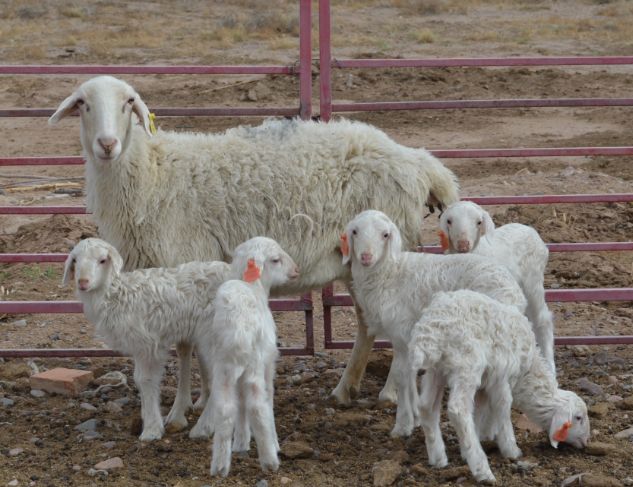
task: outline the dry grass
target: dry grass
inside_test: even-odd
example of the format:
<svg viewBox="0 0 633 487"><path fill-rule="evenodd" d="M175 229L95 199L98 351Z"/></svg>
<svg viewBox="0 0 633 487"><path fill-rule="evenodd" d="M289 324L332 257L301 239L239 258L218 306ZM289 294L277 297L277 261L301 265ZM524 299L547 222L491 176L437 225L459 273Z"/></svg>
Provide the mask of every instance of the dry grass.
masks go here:
<svg viewBox="0 0 633 487"><path fill-rule="evenodd" d="M413 33L413 38L416 42L424 44L436 42L436 36L432 30L425 28L426 29L421 29Z"/></svg>

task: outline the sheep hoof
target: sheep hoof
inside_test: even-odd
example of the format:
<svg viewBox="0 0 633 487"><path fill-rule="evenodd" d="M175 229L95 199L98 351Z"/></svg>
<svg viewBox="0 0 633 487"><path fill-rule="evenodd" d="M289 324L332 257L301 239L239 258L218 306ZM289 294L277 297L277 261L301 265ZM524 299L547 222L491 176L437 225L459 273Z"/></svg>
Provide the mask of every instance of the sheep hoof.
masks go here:
<svg viewBox="0 0 633 487"><path fill-rule="evenodd" d="M351 399L349 391L343 386L342 387L340 383L334 390L329 397L334 400L340 405L347 406L351 406Z"/></svg>
<svg viewBox="0 0 633 487"><path fill-rule="evenodd" d="M389 407L397 405L397 393L393 391L387 391L386 392L384 388L380 393L378 397L378 405L381 407Z"/></svg>
<svg viewBox="0 0 633 487"><path fill-rule="evenodd" d="M210 475L213 476L217 476L226 477L228 474L230 469L230 465L212 465L210 471Z"/></svg>
<svg viewBox="0 0 633 487"><path fill-rule="evenodd" d="M261 460L260 463L262 470L267 471L276 472L278 469L280 464L278 459L276 458L272 458L274 459L266 460Z"/></svg>
<svg viewBox="0 0 633 487"><path fill-rule="evenodd" d="M512 447L504 448L500 448L500 450L502 454L505 458L514 459L512 460L517 459L521 457L522 453L521 449L518 446L514 445Z"/></svg>
<svg viewBox="0 0 633 487"><path fill-rule="evenodd" d="M409 426L405 426L396 424L392 430L390 434L392 438L404 438L408 437L412 434L413 428L414 427Z"/></svg>
<svg viewBox="0 0 633 487"><path fill-rule="evenodd" d="M492 473L488 472L489 473L483 473L475 476L477 482L487 485L492 485L496 483L496 479Z"/></svg>
<svg viewBox="0 0 633 487"><path fill-rule="evenodd" d="M213 429L208 427L197 424L190 430L189 437L191 439L206 439L210 438L213 433Z"/></svg>
<svg viewBox="0 0 633 487"><path fill-rule="evenodd" d="M164 431L162 428L156 428L152 429L144 429L142 433L139 438L142 441L152 441L157 440L162 438Z"/></svg>
<svg viewBox="0 0 633 487"><path fill-rule="evenodd" d="M176 433L186 428L187 424L188 424L186 420L184 422L178 421L167 422L165 426L165 432L169 434Z"/></svg>
<svg viewBox="0 0 633 487"><path fill-rule="evenodd" d="M447 466L448 464L448 459L445 452L441 452L443 453L437 455L429 454L429 465L434 468L443 468Z"/></svg>

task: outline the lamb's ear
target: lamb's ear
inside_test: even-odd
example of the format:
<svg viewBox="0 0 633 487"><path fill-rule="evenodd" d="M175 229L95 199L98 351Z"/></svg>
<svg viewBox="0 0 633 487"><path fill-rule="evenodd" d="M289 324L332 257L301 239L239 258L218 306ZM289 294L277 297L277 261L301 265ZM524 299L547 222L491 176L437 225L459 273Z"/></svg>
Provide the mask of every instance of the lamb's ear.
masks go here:
<svg viewBox="0 0 633 487"><path fill-rule="evenodd" d="M108 251L108 256L111 262L112 267L113 271L117 273L121 272L123 266L123 262L122 258L118 252L113 246L109 246Z"/></svg>
<svg viewBox="0 0 633 487"><path fill-rule="evenodd" d="M549 436L551 445L555 448L557 448L559 442L563 442L567 439L569 430L572 424L570 411L565 407L558 407L555 412L549 429Z"/></svg>
<svg viewBox="0 0 633 487"><path fill-rule="evenodd" d="M346 230L345 232L341 234L340 239L340 249L342 256L342 264L347 265L351 258L351 254L353 243L352 235L350 231Z"/></svg>
<svg viewBox="0 0 633 487"><path fill-rule="evenodd" d="M396 226L392 221L390 228L390 234L388 246L389 253L392 259L397 259L399 255L402 251L402 240L400 232Z"/></svg>
<svg viewBox="0 0 633 487"><path fill-rule="evenodd" d="M132 110L137 116L147 135L151 137L153 135L151 129L150 112L148 108L139 95L135 94L135 100L132 106Z"/></svg>
<svg viewBox="0 0 633 487"><path fill-rule="evenodd" d="M490 215L486 210L482 210L481 214L482 218L482 223L480 229L480 236L487 235L488 237L492 236L495 229L495 225Z"/></svg>
<svg viewBox="0 0 633 487"><path fill-rule="evenodd" d="M74 279L74 271L75 263L73 253L72 255L72 251L68 256L65 262L63 278L62 279L62 285L65 286L69 284L72 279Z"/></svg>
<svg viewBox="0 0 633 487"><path fill-rule="evenodd" d="M62 119L72 114L78 107L78 101L80 97L77 91L64 100L59 106L53 115L48 119L48 123L52 126Z"/></svg>
<svg viewBox="0 0 633 487"><path fill-rule="evenodd" d="M255 258L249 258L247 262L247 266L244 272L242 277L244 281L251 283L257 281L261 276L261 265L258 265Z"/></svg>

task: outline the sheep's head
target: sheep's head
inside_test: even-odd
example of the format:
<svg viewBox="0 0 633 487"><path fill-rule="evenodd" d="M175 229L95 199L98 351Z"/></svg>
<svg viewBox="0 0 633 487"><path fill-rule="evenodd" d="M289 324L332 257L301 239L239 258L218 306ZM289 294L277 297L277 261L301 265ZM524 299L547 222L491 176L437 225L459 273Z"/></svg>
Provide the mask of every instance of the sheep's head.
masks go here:
<svg viewBox="0 0 633 487"><path fill-rule="evenodd" d="M122 259L116 249L111 245L101 239L93 238L89 238L79 242L70 253L65 263L65 267L62 285L67 285L71 280L75 281L76 288L79 293L95 291L109 285L109 281L113 272L118 273L121 269L123 264Z"/></svg>
<svg viewBox="0 0 633 487"><path fill-rule="evenodd" d="M299 275L299 269L293 260L281 247L275 240L264 237L255 237L237 246L234 253L233 261L231 265L233 274L248 282L260 281L264 287L269 289L274 286L280 286L285 284L290 280L296 279Z"/></svg>
<svg viewBox="0 0 633 487"><path fill-rule="evenodd" d="M485 235L491 235L495 227L493 222L488 212L475 203L468 201L460 201L448 207L442 214L440 218L440 227L442 231L446 236L448 240L448 248L450 252L465 253L473 251L477 246L481 237Z"/></svg>
<svg viewBox="0 0 633 487"><path fill-rule="evenodd" d="M402 249L402 242L400 233L397 227L384 213L374 210L368 210L360 213L347 225L345 233L341 237L341 249L343 256L343 265L347 264L351 259L365 267L370 268L385 258L396 258Z"/></svg>
<svg viewBox="0 0 633 487"><path fill-rule="evenodd" d="M55 113L49 119L49 124L53 124L78 110L81 120L81 142L85 153L93 159L106 163L116 160L124 151L128 145L131 132L134 121L133 113L138 117L147 134L151 136L150 129L149 110L140 97L132 87L123 81L110 76L99 76L86 81L71 95L62 102Z"/></svg>
<svg viewBox="0 0 633 487"><path fill-rule="evenodd" d="M590 424L586 404L578 395L573 392L564 390L559 390L558 395L562 402L555 410L550 426L549 431L550 442L553 447L557 448L559 442L565 442L577 448L582 448L586 446L590 437Z"/></svg>

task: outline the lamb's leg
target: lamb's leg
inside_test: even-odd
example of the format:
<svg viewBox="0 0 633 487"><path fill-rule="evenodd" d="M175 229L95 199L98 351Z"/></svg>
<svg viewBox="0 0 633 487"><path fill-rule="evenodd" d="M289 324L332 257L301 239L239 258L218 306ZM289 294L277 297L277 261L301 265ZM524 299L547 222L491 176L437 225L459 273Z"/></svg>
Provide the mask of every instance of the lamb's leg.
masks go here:
<svg viewBox="0 0 633 487"><path fill-rule="evenodd" d="M526 313L527 317L531 323L535 334L536 340L542 355L546 360L554 376L556 376L556 369L554 355L554 326L552 314L547 305L545 298L544 285L542 275L526 279L523 285L523 290L528 302Z"/></svg>
<svg viewBox="0 0 633 487"><path fill-rule="evenodd" d="M201 379L200 380L200 395L192 407L196 410L203 410L205 407L209 399L211 386L211 362L210 357L207 357L207 351L201 351L197 346L196 350L199 366Z"/></svg>
<svg viewBox="0 0 633 487"><path fill-rule="evenodd" d="M361 309L355 304L358 323L358 328L350 359L338 384L332 394L340 404L349 405L353 397L357 396L368 359L370 353L374 343L375 337L367 335L367 327L365 323Z"/></svg>
<svg viewBox="0 0 633 487"><path fill-rule="evenodd" d="M474 417L477 434L480 440L494 440L498 432L498 421L494 414L491 402L486 391L480 389L476 394L475 398Z"/></svg>
<svg viewBox="0 0 633 487"><path fill-rule="evenodd" d="M212 458L210 472L211 476L218 475L225 477L229 474L231 459L231 443L236 419L238 412L238 398L237 381L243 370L242 368L216 366L213 371L213 389L210 402L213 406L214 415L213 422L215 428Z"/></svg>
<svg viewBox="0 0 633 487"><path fill-rule="evenodd" d="M251 437L250 423L246 407L246 397L244 396L243 377L238 382L238 418L234 430L232 452L246 452L249 450Z"/></svg>
<svg viewBox="0 0 633 487"><path fill-rule="evenodd" d="M139 360L135 361L134 379L140 394L141 404L141 414L143 422L143 430L139 440L148 441L159 439L164 435L164 429L163 422L160 410L160 384L162 376L164 361L157 358Z"/></svg>
<svg viewBox="0 0 633 487"><path fill-rule="evenodd" d="M267 391L265 378L262 374L255 375L253 374L245 380L243 385L247 411L253 431L257 446L259 461L263 470L277 471L279 466L279 462L277 454L277 447L275 439L275 430L274 415Z"/></svg>
<svg viewBox="0 0 633 487"><path fill-rule="evenodd" d="M265 372L265 377L268 399L270 405L270 409L274 411L274 380L276 373L276 364L277 354L267 365ZM274 416L273 418L273 423L272 427L274 435L274 440L277 453L280 452L280 447L276 430L274 423Z"/></svg>
<svg viewBox="0 0 633 487"><path fill-rule="evenodd" d="M179 373L176 397L170 411L165 420L165 425L168 432L175 432L184 429L187 425L186 413L192 407L191 394L191 361L193 345L191 343L181 342L176 345L176 349L179 361Z"/></svg>
<svg viewBox="0 0 633 487"><path fill-rule="evenodd" d="M515 459L520 457L522 453L516 442L516 440L511 419L512 393L510 386L505 380L488 393L496 399L492 404L492 413L498 423L498 432L496 436L498 446L501 453L505 458Z"/></svg>
<svg viewBox="0 0 633 487"><path fill-rule="evenodd" d="M419 402L421 424L424 432L428 458L428 462L431 466L439 468L446 466L448 461L440 427L441 406L444 388L444 380L439 374L432 370L427 370L422 380L420 397Z"/></svg>
<svg viewBox="0 0 633 487"><path fill-rule="evenodd" d="M462 457L465 458L473 475L478 482L495 482L495 478L490 469L487 458L478 438L473 416L474 397L478 386L469 380L457 380L451 386L448 403L448 417L456 432L459 440Z"/></svg>
<svg viewBox="0 0 633 487"><path fill-rule="evenodd" d="M407 355L406 351L394 349L394 358L391 369L394 373L397 385L397 394L400 399L397 409L395 426L391 432L391 437L406 437L410 436L415 425L415 410L417 406L415 379L416 373L408 364Z"/></svg>

